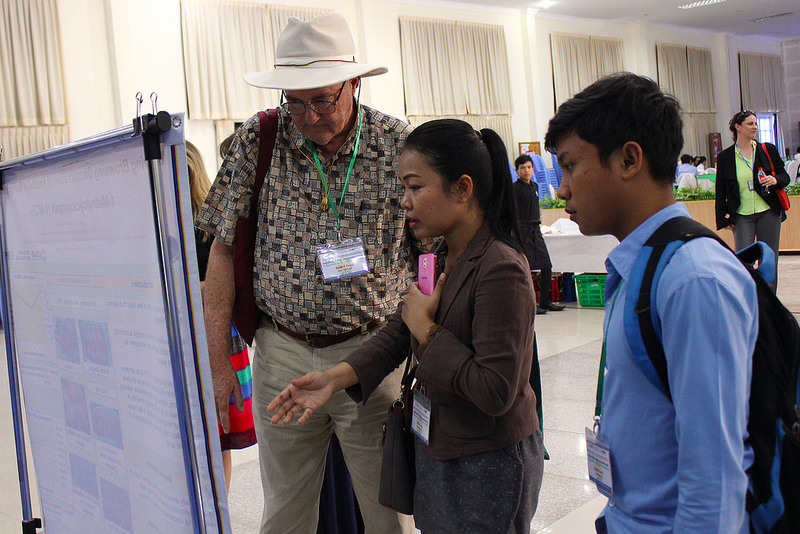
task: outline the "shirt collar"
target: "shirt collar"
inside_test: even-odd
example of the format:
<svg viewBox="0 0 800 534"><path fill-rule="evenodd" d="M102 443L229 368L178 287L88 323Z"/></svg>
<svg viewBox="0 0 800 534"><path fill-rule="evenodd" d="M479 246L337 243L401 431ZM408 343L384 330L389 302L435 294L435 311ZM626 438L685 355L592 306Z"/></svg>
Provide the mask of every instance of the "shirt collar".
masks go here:
<svg viewBox="0 0 800 534"><path fill-rule="evenodd" d="M757 148L757 144L758 144L754 139L752 142L752 146L753 150L751 156L749 160L746 158L741 154L741 150L738 144L734 144L735 150L735 155L736 155L749 162L755 158L755 153Z"/></svg>
<svg viewBox="0 0 800 534"><path fill-rule="evenodd" d="M662 209L650 217L620 242L611 252L606 261L606 268L608 273L616 272L624 279L628 279L640 250L649 237L667 220L681 216L689 216L688 208L682 203L674 203Z"/></svg>

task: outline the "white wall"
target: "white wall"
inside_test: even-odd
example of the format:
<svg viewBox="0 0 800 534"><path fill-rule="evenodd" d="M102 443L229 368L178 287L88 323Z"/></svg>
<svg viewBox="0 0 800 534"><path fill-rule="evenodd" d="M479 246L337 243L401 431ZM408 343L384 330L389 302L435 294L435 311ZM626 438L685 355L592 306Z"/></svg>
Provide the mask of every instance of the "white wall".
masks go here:
<svg viewBox="0 0 800 534"><path fill-rule="evenodd" d="M541 141L553 112L553 89L549 39L551 31L623 38L625 69L656 78L655 42L668 42L710 48L712 52L719 130L726 133L728 117L739 108L737 53L741 51L781 54L781 42L774 40L736 37L680 28L606 22L589 20L545 18L541 13L503 9L470 7L466 4L442 4L438 7L422 0L273 0L269 2L333 9L344 14L353 31L359 60L387 65L388 74L365 80L361 101L400 118L405 115L398 17L403 15L494 24L504 26L508 52L513 110L512 125L516 142ZM129 123L136 111L134 96L140 90L144 96L142 112L151 112L150 92L158 93L158 109L173 112L186 112L186 98L180 25L180 0L57 0L63 56L66 99L71 138L75 140ZM210 168L215 166L215 135L212 121L187 121L187 135L202 151ZM789 117L800 112L800 98L791 98ZM517 147L509 147L512 156Z"/></svg>

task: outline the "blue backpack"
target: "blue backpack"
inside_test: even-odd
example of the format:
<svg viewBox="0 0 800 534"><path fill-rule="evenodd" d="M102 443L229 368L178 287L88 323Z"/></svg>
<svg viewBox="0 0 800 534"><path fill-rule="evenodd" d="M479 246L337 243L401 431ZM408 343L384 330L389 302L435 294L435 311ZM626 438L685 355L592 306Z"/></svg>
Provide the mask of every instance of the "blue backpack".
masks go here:
<svg viewBox="0 0 800 534"><path fill-rule="evenodd" d="M737 256L747 268L756 284L758 300L759 329L753 356L753 366L749 404L748 441L754 452L754 462L747 472L749 484L746 504L751 533L800 533L800 396L800 381L797 376L800 365L800 328L791 312L782 304L768 284L774 277L774 254L768 246L760 242L739 252ZM625 334L637 364L649 381L671 400L667 371L667 363L661 341L661 330L655 302L658 282L665 266L678 248L688 241L700 237L712 238L729 248L713 231L686 216L667 220L646 242L636 261L629 281L624 320ZM760 268L754 269L751 265L758 260Z"/></svg>

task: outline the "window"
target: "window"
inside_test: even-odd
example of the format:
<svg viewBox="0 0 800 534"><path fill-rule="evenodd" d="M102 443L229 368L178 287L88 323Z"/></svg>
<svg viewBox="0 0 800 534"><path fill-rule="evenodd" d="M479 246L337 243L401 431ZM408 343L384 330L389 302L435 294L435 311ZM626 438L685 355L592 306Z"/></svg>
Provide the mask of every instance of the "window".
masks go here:
<svg viewBox="0 0 800 534"><path fill-rule="evenodd" d="M758 142L767 142L777 146L777 121L775 113L756 113L758 128Z"/></svg>

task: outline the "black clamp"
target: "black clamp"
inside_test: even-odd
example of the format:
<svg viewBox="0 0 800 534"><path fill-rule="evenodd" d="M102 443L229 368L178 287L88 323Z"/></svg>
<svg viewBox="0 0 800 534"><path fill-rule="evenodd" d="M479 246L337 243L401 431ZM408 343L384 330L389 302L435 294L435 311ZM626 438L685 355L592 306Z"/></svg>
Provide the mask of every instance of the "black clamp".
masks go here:
<svg viewBox="0 0 800 534"><path fill-rule="evenodd" d="M22 521L22 530L23 534L36 534L36 530L42 527L42 522L40 518L34 518L29 521Z"/></svg>
<svg viewBox="0 0 800 534"><path fill-rule="evenodd" d="M144 144L145 160L150 161L156 159L161 159L160 138L161 134L168 131L171 127L171 115L165 111L156 112L156 107L157 95L151 92L151 100L153 108L153 114L139 115L141 105L142 101L141 92L136 94L137 108L137 112L136 116L133 120L133 136L142 135Z"/></svg>

